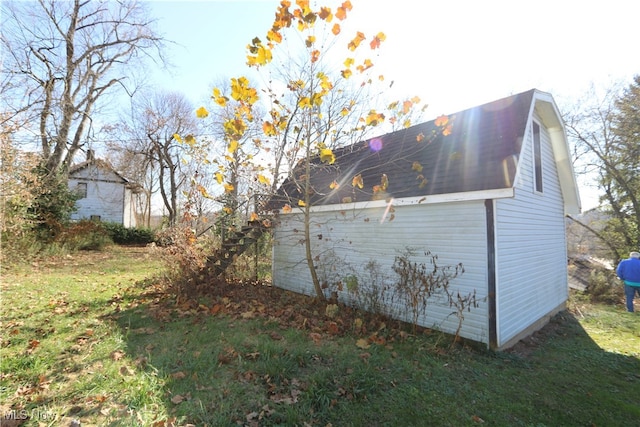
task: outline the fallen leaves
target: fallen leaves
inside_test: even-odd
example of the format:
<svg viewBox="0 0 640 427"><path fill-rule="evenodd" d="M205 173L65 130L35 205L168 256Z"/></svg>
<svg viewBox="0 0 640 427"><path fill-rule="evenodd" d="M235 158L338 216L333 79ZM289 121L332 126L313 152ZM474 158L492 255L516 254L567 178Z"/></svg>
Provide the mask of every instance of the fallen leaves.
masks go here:
<svg viewBox="0 0 640 427"><path fill-rule="evenodd" d="M210 314L213 315L220 313L223 308L223 305L221 304L214 304L209 310Z"/></svg>
<svg viewBox="0 0 640 427"><path fill-rule="evenodd" d="M246 415L246 420L249 426L259 426L261 421L267 417L273 414L275 411L268 406L270 405L263 405L259 411L254 411Z"/></svg>
<svg viewBox="0 0 640 427"><path fill-rule="evenodd" d="M116 350L110 353L110 358L114 361L118 361L124 358L125 354L123 351L119 350Z"/></svg>
<svg viewBox="0 0 640 427"><path fill-rule="evenodd" d="M178 405L183 402L186 401L191 400L191 398L192 398L190 393L187 393L184 395L177 394L172 396L170 400L173 404Z"/></svg>
<svg viewBox="0 0 640 427"><path fill-rule="evenodd" d="M171 374L170 375L171 378L174 379L181 379L186 378L187 374L183 371L179 371Z"/></svg>
<svg viewBox="0 0 640 427"><path fill-rule="evenodd" d="M251 310L241 313L240 317L243 319L252 319L256 317L256 312L252 310Z"/></svg>
<svg viewBox="0 0 640 427"><path fill-rule="evenodd" d="M68 302L62 299L53 299L49 301L49 306L55 314L63 314L67 312L68 310Z"/></svg>
<svg viewBox="0 0 640 427"><path fill-rule="evenodd" d="M321 334L316 332L313 332L309 334L309 338L317 345L319 345L320 344L322 340L322 336Z"/></svg>
<svg viewBox="0 0 640 427"><path fill-rule="evenodd" d="M102 395L98 395L90 396L86 399L87 403L95 403L100 404L105 402L108 398L108 396L106 395L100 394Z"/></svg>
<svg viewBox="0 0 640 427"><path fill-rule="evenodd" d="M292 390L290 394L277 394L270 396L270 400L276 403L281 403L291 405L298 402L298 397L302 392L299 390Z"/></svg>
<svg viewBox="0 0 640 427"><path fill-rule="evenodd" d="M117 344L104 353L100 365L86 366L72 375L101 374L107 369L115 374L116 381L126 387L146 373L159 372L165 385L157 397L168 403L167 413L150 422L159 427L178 425L168 416L192 409L204 395L224 394L224 387L211 381L204 369L197 369L194 365L209 366L216 372L231 372L230 379L247 385L249 395L253 389L260 395L253 406L243 406L239 421L252 425L272 424L276 413L281 414L295 405L306 405L312 385L299 373L301 381L291 377L298 375L296 369L289 369L290 364L310 369L314 366L331 369L337 355L326 352L324 346L333 346L345 342L340 336L345 336L349 343L361 338L364 349L345 349L354 355L352 361L376 367L380 349L375 346L390 338L377 331L380 323L342 304L320 302L257 283L225 283L214 285L194 303L160 294L158 289L148 290L131 306L129 292L114 296L110 302L119 304L130 313L113 315L113 307L109 307L109 319L117 319L123 334L136 345ZM96 389L73 403L99 416L115 418L118 407L120 387L113 390ZM229 341L221 335L220 341L212 340L214 346L201 344L195 336L201 329L210 328L212 323L251 326L246 341ZM69 357L84 358L92 343L106 336L104 327L96 321L87 322L84 317L78 320L68 340L72 344L82 341L85 345ZM347 379L336 378L325 388L327 405L339 405L341 401L362 398L365 393L353 388L354 374L341 370L336 375L344 375ZM42 398L38 391L47 387L48 379L43 378L35 384L21 389L21 400L32 393L32 400ZM35 352L42 352L47 340L36 334L33 341L21 340L20 353L28 346ZM172 321L184 326L185 339L165 340L174 329ZM27 332L27 327L13 322L7 330L11 339ZM174 363L162 367L157 364L164 352L173 353ZM69 298L70 312L77 304ZM286 367L283 371L273 369L281 364ZM265 377L265 372L272 372L273 378ZM190 358L198 363L182 363ZM128 314L135 321L126 321ZM228 366L216 367L216 362ZM47 315L54 318L47 307ZM51 393L58 388L51 386Z"/></svg>
<svg viewBox="0 0 640 427"><path fill-rule="evenodd" d="M245 354L245 358L249 360L256 360L260 358L261 353L257 351L253 351L255 352L250 352Z"/></svg>
<svg viewBox="0 0 640 427"><path fill-rule="evenodd" d="M172 417L167 419L157 421L152 424L152 427L176 427L178 426L176 417ZM186 425L190 427L190 424Z"/></svg>
<svg viewBox="0 0 640 427"><path fill-rule="evenodd" d="M270 338L277 341L282 340L284 337L278 333L273 331L269 333Z"/></svg>
<svg viewBox="0 0 640 427"><path fill-rule="evenodd" d="M325 309L325 315L330 318L334 318L338 315L339 311L339 306L336 304L328 304Z"/></svg>
<svg viewBox="0 0 640 427"><path fill-rule="evenodd" d="M15 396L23 398L26 401L37 400L37 395L49 389L51 382L46 375L41 374L38 377L37 381L31 384L25 384L18 387L15 392Z"/></svg>
<svg viewBox="0 0 640 427"><path fill-rule="evenodd" d="M332 321L327 323L327 330L329 334L333 335L337 335L340 333L340 329L337 323Z"/></svg>
<svg viewBox="0 0 640 427"><path fill-rule="evenodd" d="M219 365L224 365L229 364L238 358L239 356L238 352L232 347L226 347L223 352L219 353L217 359Z"/></svg>
<svg viewBox="0 0 640 427"><path fill-rule="evenodd" d="M40 343L40 341L35 339L31 340L30 340L27 347L26 354L32 354L35 349L39 347Z"/></svg>
<svg viewBox="0 0 640 427"><path fill-rule="evenodd" d="M370 346L369 340L365 338L361 338L357 340L355 344L358 348L363 349L368 349Z"/></svg>

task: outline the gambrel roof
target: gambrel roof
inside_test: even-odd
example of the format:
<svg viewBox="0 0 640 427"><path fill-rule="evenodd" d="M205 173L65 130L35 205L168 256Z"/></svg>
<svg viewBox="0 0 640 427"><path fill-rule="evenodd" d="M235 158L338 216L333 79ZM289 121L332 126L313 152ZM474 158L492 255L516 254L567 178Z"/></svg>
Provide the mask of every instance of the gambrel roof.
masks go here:
<svg viewBox="0 0 640 427"><path fill-rule="evenodd" d="M314 191L311 199L312 205L322 205L369 201L379 199L397 199L458 193L481 192L514 188L524 138L535 108L549 130L567 213L579 211L579 198L561 118L550 95L534 89L446 116L446 124L442 118L420 124L335 150L336 162L331 165L322 164L317 158L312 165L311 183ZM289 177L278 191L282 200L294 201L303 198L302 188ZM353 178L361 175L363 187L353 186ZM381 191L384 175L388 184L385 191ZM339 184L337 188L329 188L334 181ZM302 173L294 172L298 178Z"/></svg>

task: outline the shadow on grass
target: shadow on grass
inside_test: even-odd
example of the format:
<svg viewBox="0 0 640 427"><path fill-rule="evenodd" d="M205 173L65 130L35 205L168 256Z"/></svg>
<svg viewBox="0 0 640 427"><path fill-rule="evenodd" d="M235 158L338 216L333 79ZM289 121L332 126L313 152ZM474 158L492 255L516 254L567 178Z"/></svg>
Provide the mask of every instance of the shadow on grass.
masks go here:
<svg viewBox="0 0 640 427"><path fill-rule="evenodd" d="M111 363L110 352L117 344L117 336L112 335L113 323L101 321L101 314L108 313L115 307L113 298L96 298L88 301L75 299L64 292L56 293L56 297L43 301L40 297L17 301L11 301L18 293L13 292L4 301L12 308L3 310L2 323L8 332L2 341L2 370L0 380L5 405L1 406L0 417L7 416L0 424L15 422L37 425L41 423L68 425L72 418L93 419L104 419L104 413L116 407L123 410L131 400L125 402L117 396L113 405L109 398L108 392L119 379Z"/></svg>
<svg viewBox="0 0 640 427"><path fill-rule="evenodd" d="M637 392L640 387L640 360L637 355L640 350L640 319L621 311L613 314L621 317L613 324L608 314L600 320L600 314L590 314L597 325L597 332L607 334L623 348L634 349L628 354L607 350L598 345L583 326L585 319L580 320L572 313L565 311L560 313L544 328L511 349L510 353L531 363L531 369L522 377L527 379L532 397L531 402L539 411L538 418L530 419L534 421L541 420L546 423L566 425L635 425L640 419L640 397Z"/></svg>
<svg viewBox="0 0 640 427"><path fill-rule="evenodd" d="M376 332L379 341L358 345L361 336L350 333L332 335L316 327L327 322L323 312L316 312L317 319L292 327L290 322L281 322L283 291L273 288L270 301L262 301L264 311L215 312L216 303L234 307L234 302L218 297L198 306L179 307L161 299L145 302L110 315L122 331L127 358L136 361L139 373L157 378L160 389L155 391L160 396L169 419L176 417L178 424L213 425L345 425L404 425L465 426L486 422L490 425L635 425L640 418L640 362L637 357L607 351L596 344L575 316L567 311L558 314L547 326L508 351L495 353L472 343L449 349L450 338L438 333L411 335L390 328ZM604 323L598 327L618 335L619 330ZM638 321L630 318L628 325L633 331ZM638 339L640 334L632 334L625 339Z"/></svg>

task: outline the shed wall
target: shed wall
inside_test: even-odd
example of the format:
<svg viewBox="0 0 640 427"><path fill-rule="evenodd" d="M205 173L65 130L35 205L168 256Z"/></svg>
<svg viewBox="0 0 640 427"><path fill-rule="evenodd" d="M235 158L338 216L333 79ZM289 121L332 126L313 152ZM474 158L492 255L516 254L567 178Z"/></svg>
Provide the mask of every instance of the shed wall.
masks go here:
<svg viewBox="0 0 640 427"><path fill-rule="evenodd" d="M389 212L385 215L385 208L366 208L358 210L314 212L311 227L313 253L317 255L316 266L321 282L336 290L343 284L339 296L346 301L352 301L352 295L346 291L347 276L357 277L359 286L386 286L385 297L387 311L399 319L410 320L412 315L392 301L390 287L398 277L392 269L395 257L411 248L414 254L411 260L426 264L425 250L438 255L438 266L463 264L465 272L452 282L452 289L463 295L475 292L480 305L465 314L461 336L481 342L488 342L487 297L487 257L485 212L482 200L453 203L427 204L395 207L394 220L389 221ZM273 258L273 282L275 286L310 295L314 292L304 253L303 217L301 213L284 214L275 230ZM438 328L451 333L457 329L458 321L448 304L438 305L428 305L428 315L419 317L419 325Z"/></svg>
<svg viewBox="0 0 640 427"><path fill-rule="evenodd" d="M541 129L541 138L543 178L543 193L534 192L532 145L532 129L528 127L520 163L519 179L516 183L516 197L511 199L499 199L496 203L496 266L497 276L496 299L498 347L502 346L565 302L568 296L566 244L563 200L548 131L538 118Z"/></svg>

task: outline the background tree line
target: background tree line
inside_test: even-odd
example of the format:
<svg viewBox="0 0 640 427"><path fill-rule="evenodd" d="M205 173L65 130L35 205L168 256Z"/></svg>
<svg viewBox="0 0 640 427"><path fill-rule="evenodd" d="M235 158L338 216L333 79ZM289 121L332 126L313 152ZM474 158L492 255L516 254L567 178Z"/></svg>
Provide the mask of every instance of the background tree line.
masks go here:
<svg viewBox="0 0 640 427"><path fill-rule="evenodd" d="M616 262L628 256L629 251L638 251L640 247L640 75L636 75L630 83L613 85L601 95L594 89L575 102L572 109L568 109L564 116L567 132L574 150L574 163L577 173L589 175L591 184L599 196L599 206L595 212L588 212L581 218L573 219L592 237L587 240L598 245L584 245L596 250L591 254Z"/></svg>

